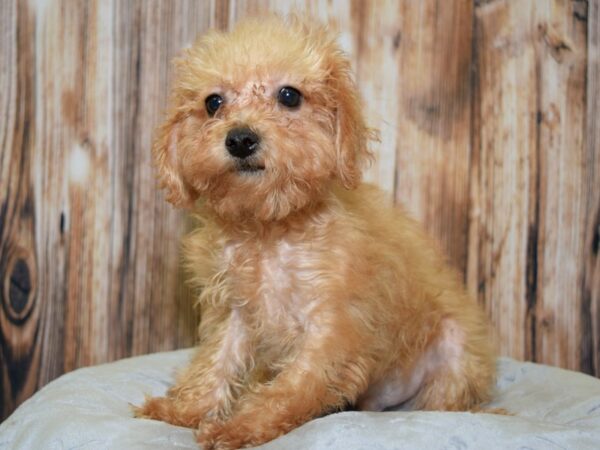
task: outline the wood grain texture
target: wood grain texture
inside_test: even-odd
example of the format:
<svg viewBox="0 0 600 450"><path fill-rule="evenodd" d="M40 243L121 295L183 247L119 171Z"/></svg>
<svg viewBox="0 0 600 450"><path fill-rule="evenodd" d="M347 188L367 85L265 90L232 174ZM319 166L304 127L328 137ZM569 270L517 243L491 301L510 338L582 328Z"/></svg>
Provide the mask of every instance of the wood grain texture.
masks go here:
<svg viewBox="0 0 600 450"><path fill-rule="evenodd" d="M584 176L590 183L585 189L586 203L583 207L585 211L583 247L582 258L580 262L583 266L583 272L581 302L581 327L579 334L581 341L580 352L581 370L600 377L600 180L600 18L600 0L591 0L588 5L587 28L587 75L586 98L587 109L585 136L585 160L583 164Z"/></svg>
<svg viewBox="0 0 600 450"><path fill-rule="evenodd" d="M582 330L582 287L585 226L593 189L597 182L587 163L590 159L590 147L585 144L586 91L587 31L587 8L584 2L549 1L525 4L512 1L489 2L478 7L475 14L477 73L475 82L477 93L474 104L471 224L470 229L469 284L486 306L496 325L502 353L571 368L584 368L579 347L591 335L582 336L578 330Z"/></svg>
<svg viewBox="0 0 600 450"><path fill-rule="evenodd" d="M535 274L528 283L529 270L534 270L537 238L536 211L530 204L536 201L537 174L532 171L538 160L536 141L537 114L535 54L531 26L534 10L530 2L528 8L518 8L515 2L498 1L481 6L476 10L474 43L477 70L474 82L476 91L473 107L473 151L472 158L468 284L486 307L496 326L501 352L523 359L530 354L532 343L530 339L530 297L535 290ZM533 251L533 268L527 265Z"/></svg>
<svg viewBox="0 0 600 450"><path fill-rule="evenodd" d="M578 5L584 2L544 1L536 5L537 49L538 65L537 69L539 126L538 133L539 176L537 265L536 318L536 345L534 357L550 364L568 367L581 367L580 352L573 351L581 341L581 337L571 331L581 329L581 309L585 220L588 191L598 179L590 178L586 162L585 132L586 98L587 23L581 15L585 13Z"/></svg>
<svg viewBox="0 0 600 450"><path fill-rule="evenodd" d="M0 139L2 143L2 162L0 186L0 266L1 294L0 327L1 344L2 414L5 415L35 391L40 364L40 332L43 326L41 317L43 305L39 298L39 281L35 241L36 223L35 201L32 176L33 150L36 143L36 135L32 118L35 106L35 78L30 68L35 60L35 46L31 41L34 25L34 17L27 5L15 2L4 2L0 13L2 24L2 55L3 67L0 84L3 93L0 102L4 117Z"/></svg>
<svg viewBox="0 0 600 450"><path fill-rule="evenodd" d="M329 0L152 0L70 2L66 0L8 0L0 2L0 301L0 401L3 418L41 386L68 370L133 355L193 345L197 318L192 307L194 295L185 285L179 264L179 238L190 227L185 215L171 208L156 188L149 152L153 129L162 117L172 71L170 60L207 28L229 29L241 18L269 11L308 13L329 24L353 63L370 125L379 129L382 141L372 144L379 158L365 176L402 203L437 237L495 323L501 353L600 375L600 126L599 0L481 1L459 0Z"/></svg>
<svg viewBox="0 0 600 450"><path fill-rule="evenodd" d="M472 53L472 2L465 0L422 2L403 1L396 14L400 19L400 29L397 37L398 53L397 64L399 75L399 102L397 146L396 182L395 187L396 200L404 204L411 213L422 222L430 233L437 237L455 265L463 272L466 266L467 221L470 142L471 71Z"/></svg>

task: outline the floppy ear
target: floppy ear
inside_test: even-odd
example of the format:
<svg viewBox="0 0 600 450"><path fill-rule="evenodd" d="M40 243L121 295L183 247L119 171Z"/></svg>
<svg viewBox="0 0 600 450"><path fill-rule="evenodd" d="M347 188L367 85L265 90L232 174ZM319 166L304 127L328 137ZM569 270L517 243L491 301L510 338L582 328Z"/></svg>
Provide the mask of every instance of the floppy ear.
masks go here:
<svg viewBox="0 0 600 450"><path fill-rule="evenodd" d="M181 175L177 150L180 140L180 135L182 127L182 115L174 112L170 114L166 121L157 129L157 133L153 143L152 153L157 172L160 187L166 190L166 199L175 206L180 207L192 207L197 195L190 186L186 184Z"/></svg>
<svg viewBox="0 0 600 450"><path fill-rule="evenodd" d="M331 69L329 82L333 92L335 104L337 167L337 174L345 188L350 189L356 188L360 182L363 167L373 159L373 154L369 149L367 144L368 140L374 137L374 131L369 129L366 125L362 113L360 100L357 88L351 74L351 67L349 61L341 51L335 50L330 58Z"/></svg>

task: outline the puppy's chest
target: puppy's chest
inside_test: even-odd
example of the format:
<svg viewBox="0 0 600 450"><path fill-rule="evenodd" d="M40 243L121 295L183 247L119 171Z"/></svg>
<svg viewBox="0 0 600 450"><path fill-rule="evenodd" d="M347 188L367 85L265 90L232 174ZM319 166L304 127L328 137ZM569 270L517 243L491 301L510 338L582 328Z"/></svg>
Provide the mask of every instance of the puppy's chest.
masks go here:
<svg viewBox="0 0 600 450"><path fill-rule="evenodd" d="M317 281L323 277L323 268L318 265L319 254L304 245L293 245L285 240L268 246L246 242L242 244L233 242L226 245L223 254L230 285L234 294L244 306L250 320L256 322L254 325L266 330L305 328L311 322L313 309L319 304Z"/></svg>

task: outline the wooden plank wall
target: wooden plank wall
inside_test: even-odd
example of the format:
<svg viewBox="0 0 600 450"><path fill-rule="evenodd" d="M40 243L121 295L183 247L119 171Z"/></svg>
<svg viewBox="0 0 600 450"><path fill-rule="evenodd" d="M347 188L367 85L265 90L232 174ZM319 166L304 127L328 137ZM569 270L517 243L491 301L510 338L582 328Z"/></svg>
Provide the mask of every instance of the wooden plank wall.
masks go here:
<svg viewBox="0 0 600 450"><path fill-rule="evenodd" d="M370 123L381 130L378 159L366 176L408 207L439 240L495 324L501 353L600 375L600 61L600 0L405 0L359 1L175 0L131 1L5 0L0 2L0 403L3 418L41 386L66 371L127 356L193 345L195 324L192 293L182 284L177 241L188 225L184 216L170 207L155 188L149 150L153 128L159 122L167 93L171 58L209 27L226 29L242 17L267 10L308 12L340 31L340 41L353 60Z"/></svg>

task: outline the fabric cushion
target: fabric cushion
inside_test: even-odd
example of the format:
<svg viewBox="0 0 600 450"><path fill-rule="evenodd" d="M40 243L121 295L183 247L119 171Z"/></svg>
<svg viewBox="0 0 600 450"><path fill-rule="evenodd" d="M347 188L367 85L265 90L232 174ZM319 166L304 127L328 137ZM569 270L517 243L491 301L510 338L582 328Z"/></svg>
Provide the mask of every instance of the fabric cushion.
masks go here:
<svg viewBox="0 0 600 450"><path fill-rule="evenodd" d="M600 449L600 380L578 373L536 364L519 362L503 357L498 361L499 373L497 396L491 406L505 408L516 415L510 416L465 413L397 411L379 413L351 412L338 413L314 420L282 437L260 447L269 450L343 449L388 450L409 449L502 449L512 448L547 449ZM186 365L192 350L182 350L126 359L112 363L76 370L50 383L19 407L0 427L0 449L198 449L192 430L156 421L132 418L129 404L140 405L145 394L162 395L172 382L175 368Z"/></svg>

